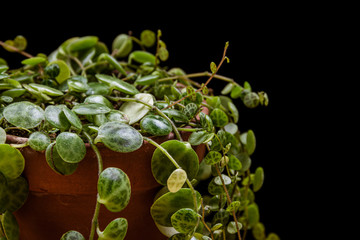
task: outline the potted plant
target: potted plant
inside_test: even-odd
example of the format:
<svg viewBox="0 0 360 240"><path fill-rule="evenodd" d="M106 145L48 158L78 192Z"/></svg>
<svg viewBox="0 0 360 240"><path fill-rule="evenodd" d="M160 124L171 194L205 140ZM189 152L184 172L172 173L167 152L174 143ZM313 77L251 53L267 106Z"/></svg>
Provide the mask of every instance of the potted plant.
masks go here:
<svg viewBox="0 0 360 240"><path fill-rule="evenodd" d="M259 210L254 195L262 186L264 179L263 169L259 166L251 173L251 158L256 146L255 134L252 130L240 133L237 124L240 115L232 99L241 100L249 109L268 104L267 93L253 91L247 81L242 86L230 78L217 74L222 64L229 60L226 55L229 44L225 44L223 55L218 64L211 62L209 72L187 74L180 68L168 68L163 66L169 55L166 45L161 39L161 31L144 30L138 38L129 34L120 34L114 39L111 50L96 36L75 37L67 40L48 56L41 54L34 56L24 51L28 43L22 35L0 43L7 50L25 55L20 69L9 69L5 60L0 59L0 239L59 239L63 240L76 239L138 239L246 239L250 231L255 239L275 240L280 238L274 233L267 233L259 217ZM226 82L220 96L215 96L208 84L213 80ZM207 81L201 84L193 80L202 77Z"/></svg>

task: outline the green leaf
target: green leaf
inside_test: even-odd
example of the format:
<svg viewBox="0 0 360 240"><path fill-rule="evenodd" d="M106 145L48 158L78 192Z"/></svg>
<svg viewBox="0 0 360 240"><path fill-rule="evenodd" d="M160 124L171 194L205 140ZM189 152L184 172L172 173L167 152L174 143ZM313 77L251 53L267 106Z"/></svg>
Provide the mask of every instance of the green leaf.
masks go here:
<svg viewBox="0 0 360 240"><path fill-rule="evenodd" d="M128 224L127 220L124 218L117 218L109 223L103 232L98 233L99 236L98 240L122 240L124 239L127 232Z"/></svg>
<svg viewBox="0 0 360 240"><path fill-rule="evenodd" d="M14 45L17 49L21 51L25 50L27 46L27 42L26 38L21 35L19 35L15 37L14 41Z"/></svg>
<svg viewBox="0 0 360 240"><path fill-rule="evenodd" d="M33 149L37 151L41 151L45 150L50 143L51 143L51 141L50 137L46 134L42 132L37 131L32 133L31 133L28 140L29 146Z"/></svg>
<svg viewBox="0 0 360 240"><path fill-rule="evenodd" d="M164 113L170 118L176 121L185 122L188 120L186 116L180 111L176 109L166 109L161 111Z"/></svg>
<svg viewBox="0 0 360 240"><path fill-rule="evenodd" d="M216 108L211 112L210 117L212 119L214 126L219 127L224 127L228 122L228 118L225 112L218 108Z"/></svg>
<svg viewBox="0 0 360 240"><path fill-rule="evenodd" d="M125 208L128 204L130 199L131 193L131 188L130 181L128 177L122 170L118 168L111 167L107 168L100 174L98 182L98 195L99 193L98 202L104 204L107 209L112 212L119 212Z"/></svg>
<svg viewBox="0 0 360 240"><path fill-rule="evenodd" d="M141 119L150 111L149 107L141 103L135 102L125 102L120 108L119 110L126 114L129 118L130 119L129 124L131 125L137 122ZM155 105L154 104L154 98L151 94L145 93L138 93L133 97L144 102L151 106Z"/></svg>
<svg viewBox="0 0 360 240"><path fill-rule="evenodd" d="M51 78L55 78L59 75L60 71L60 68L58 64L54 63L54 64L47 65L44 70L47 75Z"/></svg>
<svg viewBox="0 0 360 240"><path fill-rule="evenodd" d="M47 95L56 97L58 96L62 96L63 94L64 93L56 89L45 85L35 83L31 83L28 85L37 91L38 91Z"/></svg>
<svg viewBox="0 0 360 240"><path fill-rule="evenodd" d="M238 131L238 126L234 123L228 123L228 124L224 126L224 130L229 133L233 135L235 135Z"/></svg>
<svg viewBox="0 0 360 240"><path fill-rule="evenodd" d="M258 167L255 172L255 174L253 182L253 191L256 192L261 189L262 186L264 181L264 172L262 167Z"/></svg>
<svg viewBox="0 0 360 240"><path fill-rule="evenodd" d="M80 130L82 129L82 123L78 116L72 111L65 106L62 110L69 123L76 128Z"/></svg>
<svg viewBox="0 0 360 240"><path fill-rule="evenodd" d="M209 142L210 141L212 140L215 134L214 133L210 133L204 130L200 131L194 132L192 132L188 140L189 143L194 146Z"/></svg>
<svg viewBox="0 0 360 240"><path fill-rule="evenodd" d="M252 229L252 233L255 239L258 240L264 240L265 238L265 226L260 222L256 223Z"/></svg>
<svg viewBox="0 0 360 240"><path fill-rule="evenodd" d="M150 30L145 30L141 32L140 36L140 40L142 44L146 47L150 47L154 45L156 40L156 36L154 32Z"/></svg>
<svg viewBox="0 0 360 240"><path fill-rule="evenodd" d="M21 208L25 202L28 196L29 190L28 181L27 183L26 179L21 176L17 178L12 180L7 181L7 186L2 194L0 192L0 213L5 212L6 210L10 212L14 212Z"/></svg>
<svg viewBox="0 0 360 240"><path fill-rule="evenodd" d="M101 141L105 146L114 151L119 152L125 152L123 153L135 151L141 147L143 143L143 139L141 134L137 130L130 126L124 123L116 122L108 122L102 125L101 125L99 129L97 139L96 137L95 142Z"/></svg>
<svg viewBox="0 0 360 240"><path fill-rule="evenodd" d="M74 106L72 110L74 112L77 114L82 115L95 115L100 114L107 113L111 111L111 109L106 106L102 104L96 103L82 103Z"/></svg>
<svg viewBox="0 0 360 240"><path fill-rule="evenodd" d="M236 99L242 97L243 95L243 90L244 90L241 86L236 84L235 87L232 88L230 96L232 99Z"/></svg>
<svg viewBox="0 0 360 240"><path fill-rule="evenodd" d="M5 144L6 140L6 135L7 135L5 131L1 126L0 128L0 144Z"/></svg>
<svg viewBox="0 0 360 240"><path fill-rule="evenodd" d="M181 189L185 182L186 182L187 176L186 172L182 169L175 169L170 175L167 181L167 186L169 191L172 192L176 192Z"/></svg>
<svg viewBox="0 0 360 240"><path fill-rule="evenodd" d="M74 173L78 166L78 163L69 163L64 161L59 155L55 146L55 142L50 144L49 144L46 150L45 154L47 163L48 163L52 170L61 175L70 175Z"/></svg>
<svg viewBox="0 0 360 240"><path fill-rule="evenodd" d="M139 78L134 82L137 83L137 84L142 86L154 84L155 83L158 78L159 80L159 75L146 75L148 76L144 76Z"/></svg>
<svg viewBox="0 0 360 240"><path fill-rule="evenodd" d="M199 160L197 155L189 143L185 142L181 142L177 140L170 140L161 144L161 145L176 161L181 168L186 171L189 180L195 178L199 168ZM163 185L167 185L167 180L171 174L176 168L166 155L158 148L154 152L152 157L151 166L152 172L157 182Z"/></svg>
<svg viewBox="0 0 360 240"><path fill-rule="evenodd" d="M216 223L220 223L224 225L228 225L227 224L230 218L230 213L227 211L223 209L220 209L214 216L212 220L212 224L215 225Z"/></svg>
<svg viewBox="0 0 360 240"><path fill-rule="evenodd" d="M204 159L205 163L209 165L213 165L219 163L221 161L222 155L220 152L215 151L211 151L209 152L208 152Z"/></svg>
<svg viewBox="0 0 360 240"><path fill-rule="evenodd" d="M68 88L70 92L76 92L83 93L88 91L89 87L86 83L79 81L77 81L73 79L68 79L67 82Z"/></svg>
<svg viewBox="0 0 360 240"><path fill-rule="evenodd" d="M213 123L209 115L206 114L202 112L200 112L200 123L201 127L208 131L209 132L213 132Z"/></svg>
<svg viewBox="0 0 360 240"><path fill-rule="evenodd" d="M248 130L246 137L246 149L248 154L251 155L252 155L255 150L256 144L256 139L253 131L252 130Z"/></svg>
<svg viewBox="0 0 360 240"><path fill-rule="evenodd" d="M227 207L226 211L230 212L234 212L232 211L236 212L238 211L241 205L240 201L235 201L231 202L231 204Z"/></svg>
<svg viewBox="0 0 360 240"><path fill-rule="evenodd" d="M67 233L63 234L60 240L86 240L81 233L71 230L73 231L68 231Z"/></svg>
<svg viewBox="0 0 360 240"><path fill-rule="evenodd" d="M164 226L170 227L172 226L171 221L171 216L180 209L185 208L189 208L194 209L195 205L193 195L191 190L187 188L183 188L178 191L174 193L169 192L163 195L155 201L150 210L152 217L157 224ZM196 190L196 196L197 208L201 207L200 206L200 202L201 196Z"/></svg>
<svg viewBox="0 0 360 240"><path fill-rule="evenodd" d="M81 161L85 156L86 152L86 148L84 143L83 141L77 134L69 132L62 132L57 136L56 140L56 144L55 146L57 151L60 156L65 162L72 163L77 163Z"/></svg>
<svg viewBox="0 0 360 240"><path fill-rule="evenodd" d="M220 179L220 176L216 176L214 179L214 183L220 186L221 184L222 186L222 181L223 180L225 185L228 185L232 183L232 181L230 177L226 175L222 174L221 173L221 177ZM222 179L221 181L221 178L222 178Z"/></svg>
<svg viewBox="0 0 360 240"><path fill-rule="evenodd" d="M16 219L13 214L9 211L7 211L2 215L1 224L7 240L19 240L20 238L20 232L18 223Z"/></svg>
<svg viewBox="0 0 360 240"><path fill-rule="evenodd" d="M231 169L236 170L238 171L242 169L242 164L239 159L236 156L232 155L227 156L229 157L228 167Z"/></svg>
<svg viewBox="0 0 360 240"><path fill-rule="evenodd" d="M251 203L253 204L248 205L247 209L248 213L248 220L249 226L253 227L254 226L259 222L260 217L258 207L255 203Z"/></svg>
<svg viewBox="0 0 360 240"><path fill-rule="evenodd" d="M193 231L197 225L197 224L199 217L198 215L193 209L189 208L182 208L175 212L171 217L171 223L172 225L178 232L183 233L189 233Z"/></svg>
<svg viewBox="0 0 360 240"><path fill-rule="evenodd" d="M52 62L50 62L47 66L47 67L52 65L54 64L58 65L60 70L59 74L55 77L55 80L60 84L66 80L70 77L70 70L66 63L62 60L56 60Z"/></svg>
<svg viewBox="0 0 360 240"><path fill-rule="evenodd" d="M114 40L112 44L112 50L115 51L116 51L115 56L115 57L119 58L127 56L131 51L133 47L133 43L131 38L129 35L125 34L119 34Z"/></svg>
<svg viewBox="0 0 360 240"><path fill-rule="evenodd" d="M206 100L207 104L214 108L219 108L221 103L220 97L216 96L212 96L210 97L206 97Z"/></svg>
<svg viewBox="0 0 360 240"><path fill-rule="evenodd" d="M22 96L26 91L25 89L21 88L12 88L14 89L10 89L5 91L0 94L3 96L8 96L14 98L16 98Z"/></svg>
<svg viewBox="0 0 360 240"><path fill-rule="evenodd" d="M216 73L217 69L217 67L215 63L213 62L211 62L210 67L210 69L213 74Z"/></svg>
<svg viewBox="0 0 360 240"><path fill-rule="evenodd" d="M95 46L98 41L98 37L94 36L85 36L80 38L79 38L72 41L67 45L67 50L71 52L76 51L78 51L91 48Z"/></svg>
<svg viewBox="0 0 360 240"><path fill-rule="evenodd" d="M140 125L141 129L146 132L154 136L165 136L169 134L172 130L172 126L168 120L159 115L147 115L141 120Z"/></svg>
<svg viewBox="0 0 360 240"><path fill-rule="evenodd" d="M188 119L189 120L190 120L195 117L195 113L196 114L198 110L198 106L194 103L188 103L185 107L183 111L183 112Z"/></svg>
<svg viewBox="0 0 360 240"><path fill-rule="evenodd" d="M173 235L167 240L185 240L187 239L187 235L182 233L177 233Z"/></svg>
<svg viewBox="0 0 360 240"><path fill-rule="evenodd" d="M129 122L129 117L124 113L118 110L111 110L110 112L106 114L106 119L107 117L108 121L112 121L124 123L128 124Z"/></svg>
<svg viewBox="0 0 360 240"><path fill-rule="evenodd" d="M277 234L273 233L272 233L268 234L268 235L266 239L267 240L280 240L280 238Z"/></svg>
<svg viewBox="0 0 360 240"><path fill-rule="evenodd" d="M142 64L148 62L152 64L155 64L155 56L149 52L143 51L137 50L139 51L134 51L130 54L128 60L130 64L132 61L133 60L137 62Z"/></svg>
<svg viewBox="0 0 360 240"><path fill-rule="evenodd" d="M257 107L260 101L259 97L255 92L251 92L247 94L246 94L243 100L244 103L246 107L250 108L254 108Z"/></svg>
<svg viewBox="0 0 360 240"><path fill-rule="evenodd" d="M222 95L226 95L230 93L235 86L236 85L232 83L228 83L222 90L221 93Z"/></svg>
<svg viewBox="0 0 360 240"><path fill-rule="evenodd" d="M161 61L165 61L169 58L169 54L168 50L164 47L160 47L158 50L158 55Z"/></svg>
<svg viewBox="0 0 360 240"><path fill-rule="evenodd" d="M65 108L65 105L50 105L46 107L45 112L45 117L46 121L50 123L51 125L52 126L59 129L63 131L68 129L70 128L70 124L65 115L63 111L63 108Z"/></svg>
<svg viewBox="0 0 360 240"><path fill-rule="evenodd" d="M140 92L136 89L136 87L129 83L114 77L108 75L102 74L96 74L95 77L101 82L108 84L111 90L115 89L126 94L133 95L134 95Z"/></svg>
<svg viewBox="0 0 360 240"><path fill-rule="evenodd" d="M42 57L33 57L31 58L26 59L20 62L23 63L21 64L33 66L47 61L48 60Z"/></svg>
<svg viewBox="0 0 360 240"><path fill-rule="evenodd" d="M108 99L101 95L93 95L86 97L84 101L84 103L98 103L106 106L111 109L113 109L113 105L112 104Z"/></svg>
<svg viewBox="0 0 360 240"><path fill-rule="evenodd" d="M29 129L37 127L44 119L44 112L42 108L30 102L24 101L23 102L19 102L13 103L4 108L3 114L6 120L13 125L17 126L15 127L29 128Z"/></svg>
<svg viewBox="0 0 360 240"><path fill-rule="evenodd" d="M110 90L110 89L109 85L104 83L98 82L90 82L89 84L88 82L88 87L89 87L87 91L86 90L86 95L105 95L109 94Z"/></svg>
<svg viewBox="0 0 360 240"><path fill-rule="evenodd" d="M19 177L23 171L25 166L25 161L23 156L19 150L10 146L11 145L5 144L0 144L0 172L9 180L15 179Z"/></svg>
<svg viewBox="0 0 360 240"><path fill-rule="evenodd" d="M122 74L126 76L127 74L126 72L119 62L113 57L110 54L106 53L102 53L99 57L99 61L103 60L103 59L110 63L112 66Z"/></svg>
<svg viewBox="0 0 360 240"><path fill-rule="evenodd" d="M234 221L233 221L229 222L229 223L227 227L227 232L231 234L235 234L237 233L237 229L236 224ZM237 222L238 229L240 230L242 228L242 224L239 222Z"/></svg>

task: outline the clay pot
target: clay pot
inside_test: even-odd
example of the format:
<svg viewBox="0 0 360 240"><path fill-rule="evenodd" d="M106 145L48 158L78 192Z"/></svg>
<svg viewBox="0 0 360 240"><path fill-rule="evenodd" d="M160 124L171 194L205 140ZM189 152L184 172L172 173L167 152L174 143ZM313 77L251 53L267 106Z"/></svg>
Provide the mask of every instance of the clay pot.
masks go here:
<svg viewBox="0 0 360 240"><path fill-rule="evenodd" d="M86 156L80 163L75 173L69 176L62 176L56 173L47 165L44 153L35 151L28 147L20 149L26 161L24 175L29 183L29 196L23 207L14 213L19 223L21 233L20 240L56 240L61 238L62 234L70 230L78 231L88 238L97 197L97 180L98 168L95 153L88 146ZM104 229L109 222L118 217L125 217L128 221L128 230L125 239L134 240L141 239L156 240L167 239L156 227L150 214L150 209L157 191L162 187L155 181L151 171L151 158L155 147L145 141L143 146L135 152L125 154L113 152L105 147L99 146L103 160L104 168L111 167L117 167L126 172L130 179L132 189L131 198L128 206L122 211L118 213L109 212L104 206L101 207L99 219L100 229ZM206 146L200 145L195 149L200 159L204 156ZM173 134L165 137L153 138L159 143L172 139ZM22 139L11 139L21 143Z"/></svg>

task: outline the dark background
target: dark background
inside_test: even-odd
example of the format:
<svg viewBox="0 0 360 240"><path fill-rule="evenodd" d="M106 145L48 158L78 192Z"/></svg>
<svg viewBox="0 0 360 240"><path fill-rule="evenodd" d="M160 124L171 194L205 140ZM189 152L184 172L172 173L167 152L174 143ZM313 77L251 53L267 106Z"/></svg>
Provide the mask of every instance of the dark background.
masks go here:
<svg viewBox="0 0 360 240"><path fill-rule="evenodd" d="M11 39L20 34L28 39L28 47L26 51L34 55L40 52L49 54L68 38L75 36L95 35L110 48L112 41L118 34L132 31L134 36L139 36L142 30L147 29L155 31L161 28L163 35L162 40L166 43L170 54L169 60L163 64L172 67L180 67L188 73L210 71L209 66L211 61L218 63L222 56L225 42L229 40L230 46L227 53L231 63L224 63L218 73L235 79L241 85L247 80L255 91L264 91L268 93L270 101L268 107L259 107L255 109L244 108L241 102L237 103L240 113L239 127L241 131L254 130L257 141L257 148L252 157L254 170L257 166L263 166L265 173L265 182L262 189L255 196L260 209L261 221L265 224L267 232L277 232L282 239L294 239L295 223L299 215L303 215L298 204L298 180L296 174L299 169L300 154L305 150L299 146L298 139L303 135L301 110L305 107L300 105L297 94L301 87L299 83L304 76L301 70L303 66L303 56L307 54L308 35L304 35L301 20L293 17L292 8L285 12L276 6L261 6L249 9L233 4L227 5L213 5L209 10L205 8L185 8L177 9L177 6L164 6L145 14L135 11L127 11L110 5L105 9L98 9L94 5L91 11L83 10L53 12L53 9L37 13L26 11L15 18L8 17L3 25L0 34L0 41ZM17 67L23 57L15 53L9 53L0 48L0 57L5 58L11 67ZM225 84L214 80L210 85L218 93Z"/></svg>

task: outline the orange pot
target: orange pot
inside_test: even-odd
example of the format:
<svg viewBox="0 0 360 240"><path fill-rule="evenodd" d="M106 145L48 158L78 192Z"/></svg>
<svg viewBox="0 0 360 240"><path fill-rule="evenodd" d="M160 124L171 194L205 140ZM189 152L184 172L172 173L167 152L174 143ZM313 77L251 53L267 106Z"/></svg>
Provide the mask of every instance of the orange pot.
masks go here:
<svg viewBox="0 0 360 240"><path fill-rule="evenodd" d="M87 153L75 173L69 176L61 176L53 171L46 162L44 153L35 151L28 147L20 149L26 161L24 175L29 183L29 196L23 207L14 213L20 226L20 240L58 240L66 232L70 230L78 231L88 238L97 197L97 179L98 169L96 156L90 147L87 147ZM109 222L118 217L125 217L128 221L128 230L125 239L134 240L140 239L159 240L167 238L161 234L155 225L150 214L150 209L156 193L162 187L155 181L151 171L151 159L155 147L145 141L141 148L131 153L116 153L102 146L98 146L103 159L104 169L108 167L117 167L123 170L129 177L131 182L132 192L129 204L124 210L118 213L109 212L103 205L100 210L99 224L102 231ZM206 146L200 145L195 149L200 159L204 156ZM159 143L173 138L172 134L168 136L153 139Z"/></svg>

